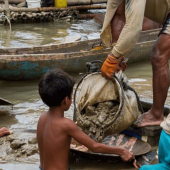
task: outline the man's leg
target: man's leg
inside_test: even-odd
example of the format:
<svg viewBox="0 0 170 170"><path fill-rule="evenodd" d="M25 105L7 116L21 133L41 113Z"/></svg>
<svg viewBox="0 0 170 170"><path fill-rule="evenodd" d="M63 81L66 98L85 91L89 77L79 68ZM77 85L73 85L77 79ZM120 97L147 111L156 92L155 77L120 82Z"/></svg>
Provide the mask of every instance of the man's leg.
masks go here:
<svg viewBox="0 0 170 170"><path fill-rule="evenodd" d="M137 125L139 127L155 125L161 125L159 124L163 121L164 115L164 104L167 97L167 94L170 83L170 79L169 66L168 61L170 57L170 35L166 34L161 34L153 49L151 59L153 74L153 105L151 109L148 113L144 114L142 118L141 123Z"/></svg>

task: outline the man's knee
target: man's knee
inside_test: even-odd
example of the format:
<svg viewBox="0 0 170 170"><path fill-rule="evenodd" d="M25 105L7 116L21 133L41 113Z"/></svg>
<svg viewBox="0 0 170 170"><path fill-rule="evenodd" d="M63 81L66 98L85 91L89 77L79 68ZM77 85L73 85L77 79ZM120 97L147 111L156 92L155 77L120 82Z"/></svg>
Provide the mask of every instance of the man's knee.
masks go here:
<svg viewBox="0 0 170 170"><path fill-rule="evenodd" d="M151 61L153 66L161 66L159 67L163 66L163 67L167 64L170 57L170 35L166 34L161 34L152 51L151 57Z"/></svg>
<svg viewBox="0 0 170 170"><path fill-rule="evenodd" d="M156 68L159 67L159 68L165 65L166 64L164 56L160 50L159 49L159 48L154 49L156 48L154 48L151 55L151 60L152 66Z"/></svg>

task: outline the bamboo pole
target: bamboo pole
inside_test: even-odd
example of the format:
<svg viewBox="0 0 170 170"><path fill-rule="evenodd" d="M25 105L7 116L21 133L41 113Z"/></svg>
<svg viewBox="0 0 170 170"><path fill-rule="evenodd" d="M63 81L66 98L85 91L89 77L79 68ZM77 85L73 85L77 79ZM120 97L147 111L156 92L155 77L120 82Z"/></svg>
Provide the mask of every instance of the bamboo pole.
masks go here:
<svg viewBox="0 0 170 170"><path fill-rule="evenodd" d="M96 4L107 3L107 0L67 0L67 2L68 6L77 5L85 5Z"/></svg>
<svg viewBox="0 0 170 170"><path fill-rule="evenodd" d="M9 1L8 0L4 0L5 3L4 8L6 10L10 9L9 8Z"/></svg>
<svg viewBox="0 0 170 170"><path fill-rule="evenodd" d="M89 19L87 18L92 19L98 15L100 14L79 14L78 17L78 19Z"/></svg>
<svg viewBox="0 0 170 170"><path fill-rule="evenodd" d="M106 0L67 0L67 2L68 6L77 5L85 5L96 4L105 3L108 1ZM9 4L20 4L21 3L26 1L24 0L9 0ZM4 3L4 0L0 0L0 3Z"/></svg>
<svg viewBox="0 0 170 170"><path fill-rule="evenodd" d="M9 4L18 4L24 2L26 0L9 0ZM0 3L4 3L4 0L0 0Z"/></svg>
<svg viewBox="0 0 170 170"><path fill-rule="evenodd" d="M4 0L5 4L3 9L4 9L5 14L9 19L10 15L9 4L9 1L8 0Z"/></svg>
<svg viewBox="0 0 170 170"><path fill-rule="evenodd" d="M11 12L35 12L50 11L57 11L72 10L81 10L96 9L106 9L106 5L86 5L82 6L72 6L64 8L50 7L34 8L16 8L12 7L14 8L9 8ZM4 9L0 9L0 12L4 12Z"/></svg>

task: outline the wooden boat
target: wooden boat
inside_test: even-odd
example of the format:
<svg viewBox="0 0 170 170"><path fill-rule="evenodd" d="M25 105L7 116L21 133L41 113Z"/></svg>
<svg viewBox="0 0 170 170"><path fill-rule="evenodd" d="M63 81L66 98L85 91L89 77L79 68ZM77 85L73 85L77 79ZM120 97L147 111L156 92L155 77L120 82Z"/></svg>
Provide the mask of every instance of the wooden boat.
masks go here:
<svg viewBox="0 0 170 170"><path fill-rule="evenodd" d="M104 61L107 55L110 52L111 48L106 48L99 50L92 50L94 44L100 44L101 40L99 39L92 39L94 40L79 41L70 43L60 44L56 44L33 47L23 48L0 48L0 79L12 80L16 80L35 79L40 78L47 70L55 68L60 68L67 72L80 72L86 70L85 64L86 62L96 60L100 60ZM155 29L153 30L145 31L141 33L140 39L133 49L127 56L129 59L128 63L140 62L145 60L149 60L150 54L153 46L157 38L158 32L159 34L160 29Z"/></svg>
<svg viewBox="0 0 170 170"><path fill-rule="evenodd" d="M0 106L6 106L11 105L12 107L13 104L7 100L0 97Z"/></svg>

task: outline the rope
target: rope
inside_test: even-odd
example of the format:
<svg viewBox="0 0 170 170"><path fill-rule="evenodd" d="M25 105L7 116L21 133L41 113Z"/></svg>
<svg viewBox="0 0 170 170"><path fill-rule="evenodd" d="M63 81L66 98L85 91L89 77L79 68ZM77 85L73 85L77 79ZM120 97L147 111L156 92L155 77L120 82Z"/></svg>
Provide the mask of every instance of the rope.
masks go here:
<svg viewBox="0 0 170 170"><path fill-rule="evenodd" d="M7 20L9 24L10 28L10 32L11 30L11 23L9 19L6 15L2 14L2 16L4 16Z"/></svg>
<svg viewBox="0 0 170 170"><path fill-rule="evenodd" d="M143 108L138 95L134 89L126 84L127 88L135 93L137 100L139 110L142 112L143 115L144 111Z"/></svg>

